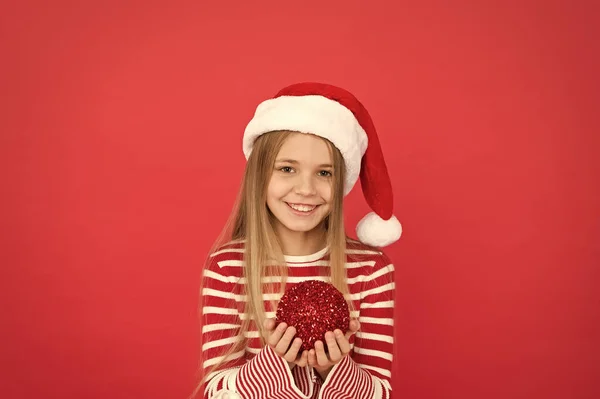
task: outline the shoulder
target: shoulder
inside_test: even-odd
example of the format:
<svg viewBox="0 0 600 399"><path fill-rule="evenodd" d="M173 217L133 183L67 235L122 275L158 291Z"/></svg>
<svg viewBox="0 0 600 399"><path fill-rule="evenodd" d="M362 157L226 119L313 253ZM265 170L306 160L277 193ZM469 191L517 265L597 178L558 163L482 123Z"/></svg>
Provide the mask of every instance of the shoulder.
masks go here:
<svg viewBox="0 0 600 399"><path fill-rule="evenodd" d="M349 280L362 281L361 286L360 299L368 302L379 301L392 301L395 288L395 269L391 260L385 252L380 248L372 247L358 241L350 240L347 244L347 251L351 252L347 255L349 261L359 265L359 268L348 272Z"/></svg>
<svg viewBox="0 0 600 399"><path fill-rule="evenodd" d="M346 251L348 262L368 262L376 269L393 264L391 260L385 252L381 248L373 247L356 240L351 239L347 239L346 246Z"/></svg>
<svg viewBox="0 0 600 399"><path fill-rule="evenodd" d="M245 245L245 240L237 240L235 241L230 241L217 247L217 248L211 251L208 258L214 259L229 258L234 257L238 257L242 258L244 253Z"/></svg>
<svg viewBox="0 0 600 399"><path fill-rule="evenodd" d="M206 261L205 270L210 270L210 271L225 275L240 275L241 277L245 246L243 241L230 241L212 250L208 256Z"/></svg>

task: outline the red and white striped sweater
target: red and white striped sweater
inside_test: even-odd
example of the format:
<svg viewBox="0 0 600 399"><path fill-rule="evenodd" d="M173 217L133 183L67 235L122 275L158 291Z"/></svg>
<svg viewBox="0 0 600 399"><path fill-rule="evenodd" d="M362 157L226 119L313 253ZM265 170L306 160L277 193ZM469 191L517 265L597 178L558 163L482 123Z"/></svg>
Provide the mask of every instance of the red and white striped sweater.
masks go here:
<svg viewBox="0 0 600 399"><path fill-rule="evenodd" d="M393 352L394 267L384 253L370 249L353 241L347 252L346 269L351 298L356 309L351 316L359 319L361 327L350 341L353 346L352 352L332 369L324 382L310 366L289 368L286 361L275 354L269 346L262 347L255 324L251 323L250 331L246 335L245 349L233 354L224 365L210 375L204 388L204 399L218 398L226 392L233 398L254 399L276 398L285 399L366 399L391 398L391 371ZM210 256L210 261L204 271L203 303L202 348L203 367L205 371L222 359L223 353L239 340L238 334L241 321L248 316L244 313L243 242L226 244ZM307 279L327 281L329 262L325 249L315 254L307 256L285 256L288 269L287 288ZM278 294L264 294L267 317L275 317L275 309L271 308L270 299L279 300ZM264 283L281 283L281 278L275 277Z"/></svg>

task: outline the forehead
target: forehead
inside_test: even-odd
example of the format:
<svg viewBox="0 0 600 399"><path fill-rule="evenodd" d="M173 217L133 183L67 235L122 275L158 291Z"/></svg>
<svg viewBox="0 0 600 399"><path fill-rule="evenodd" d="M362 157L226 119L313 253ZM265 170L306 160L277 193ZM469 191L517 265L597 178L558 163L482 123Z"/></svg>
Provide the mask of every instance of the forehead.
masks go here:
<svg viewBox="0 0 600 399"><path fill-rule="evenodd" d="M297 133L293 133L284 142L277 156L277 159L286 158L308 163L332 163L332 158L331 149L325 140L312 134Z"/></svg>

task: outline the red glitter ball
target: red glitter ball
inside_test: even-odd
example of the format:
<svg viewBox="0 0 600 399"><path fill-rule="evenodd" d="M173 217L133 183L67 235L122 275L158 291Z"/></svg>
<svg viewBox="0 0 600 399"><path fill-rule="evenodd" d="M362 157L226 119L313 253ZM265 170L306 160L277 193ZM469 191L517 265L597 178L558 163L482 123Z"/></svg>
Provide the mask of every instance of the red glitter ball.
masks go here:
<svg viewBox="0 0 600 399"><path fill-rule="evenodd" d="M320 340L325 344L324 336L326 332L339 329L345 334L349 329L350 316L348 305L341 292L329 283L313 280L307 280L296 285L285 292L278 305L276 315L277 324L284 322L296 328L296 336L302 339L302 350L309 350L313 348L315 341Z"/></svg>

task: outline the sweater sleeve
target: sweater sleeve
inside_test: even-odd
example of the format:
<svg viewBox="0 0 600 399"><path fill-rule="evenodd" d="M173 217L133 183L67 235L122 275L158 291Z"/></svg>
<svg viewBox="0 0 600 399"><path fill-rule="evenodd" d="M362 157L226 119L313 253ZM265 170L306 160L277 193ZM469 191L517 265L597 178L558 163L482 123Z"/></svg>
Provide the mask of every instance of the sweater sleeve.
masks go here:
<svg viewBox="0 0 600 399"><path fill-rule="evenodd" d="M302 393L304 395L309 398L315 398L318 393L320 389L320 379L315 378L315 372L308 365L303 367L296 366L292 369L292 373L295 383L295 384Z"/></svg>
<svg viewBox="0 0 600 399"><path fill-rule="evenodd" d="M224 355L233 345L243 339L240 335L241 323L240 313L236 299L241 300L236 288L240 277L231 271L230 264L240 261L229 261L216 257L211 259L204 271L204 280L202 290L202 366L204 373L210 372L203 387L204 399L215 399L223 397L246 399L254 398L283 397L293 399L307 399L295 385L291 371L286 361L280 357L268 346L264 347L255 355L246 352L244 347L228 356L227 360L216 371L212 371L212 366L219 364L224 360Z"/></svg>
<svg viewBox="0 0 600 399"><path fill-rule="evenodd" d="M354 345L350 354L332 368L323 385L319 399L354 399L358 398L373 399L392 399L391 374L394 346L393 321L395 281L394 283L394 267L387 256L383 255L378 257L370 275L365 276L360 294L360 313L359 320L361 324L360 330L354 335Z"/></svg>

